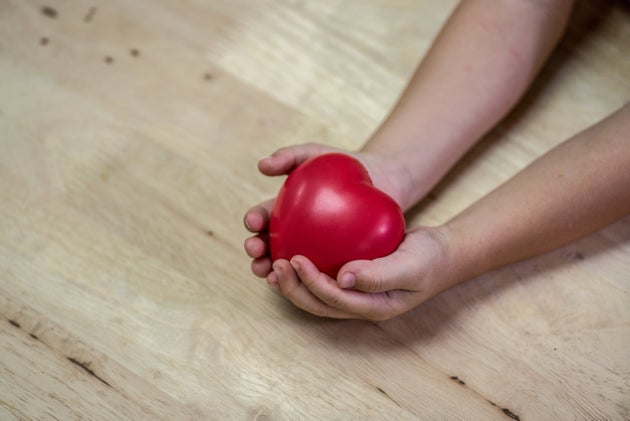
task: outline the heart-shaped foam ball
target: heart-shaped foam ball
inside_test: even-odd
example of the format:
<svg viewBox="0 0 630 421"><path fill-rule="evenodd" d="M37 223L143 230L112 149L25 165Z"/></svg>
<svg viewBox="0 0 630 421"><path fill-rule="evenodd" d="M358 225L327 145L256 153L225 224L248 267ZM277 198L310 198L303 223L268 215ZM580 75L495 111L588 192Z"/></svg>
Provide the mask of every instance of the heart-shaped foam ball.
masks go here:
<svg viewBox="0 0 630 421"><path fill-rule="evenodd" d="M393 252L404 238L405 222L402 211L396 202L386 194L374 187L366 170L356 158L340 153L329 153L309 159L292 171L279 191L270 216L269 229L270 252L272 260L289 259L297 254L308 257L320 271L335 278L340 268L347 262L362 259L373 259L385 256Z"/></svg>

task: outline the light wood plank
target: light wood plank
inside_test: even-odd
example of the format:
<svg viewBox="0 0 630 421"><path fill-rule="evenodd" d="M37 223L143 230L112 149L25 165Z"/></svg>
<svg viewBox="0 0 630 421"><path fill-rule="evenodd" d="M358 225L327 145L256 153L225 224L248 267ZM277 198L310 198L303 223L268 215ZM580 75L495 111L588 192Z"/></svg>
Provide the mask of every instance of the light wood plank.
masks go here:
<svg viewBox="0 0 630 421"><path fill-rule="evenodd" d="M282 179L265 179L256 172L256 161L280 146L312 140L350 149L358 147L386 114L456 1L179 1L6 1L0 2L0 394L0 418L271 419L622 419L630 417L630 218L553 253L492 272L442 294L402 317L379 324L318 319L294 309L251 275L241 244L246 235L241 218L246 208L275 194ZM630 99L630 19L626 7L616 1L580 2L566 37L522 104L466 157L436 191L408 215L410 225L442 223L567 137L604 117Z"/></svg>

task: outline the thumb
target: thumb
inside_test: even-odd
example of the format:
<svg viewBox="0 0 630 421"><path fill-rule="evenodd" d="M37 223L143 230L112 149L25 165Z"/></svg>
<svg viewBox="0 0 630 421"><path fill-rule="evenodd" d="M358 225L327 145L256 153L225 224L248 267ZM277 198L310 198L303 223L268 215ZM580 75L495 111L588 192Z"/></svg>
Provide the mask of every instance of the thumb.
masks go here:
<svg viewBox="0 0 630 421"><path fill-rule="evenodd" d="M343 266L339 272L337 279L339 287L346 289L354 289L369 293L376 293L394 290L416 290L419 282L422 277L421 272L416 266L414 260L402 253L395 252L391 255L373 260L359 260L350 262Z"/></svg>
<svg viewBox="0 0 630 421"><path fill-rule="evenodd" d="M306 144L290 146L279 149L270 156L259 161L258 166L259 171L264 174L270 176L289 174L296 167L308 159L315 156L330 152L339 151L338 149L315 143L308 143Z"/></svg>

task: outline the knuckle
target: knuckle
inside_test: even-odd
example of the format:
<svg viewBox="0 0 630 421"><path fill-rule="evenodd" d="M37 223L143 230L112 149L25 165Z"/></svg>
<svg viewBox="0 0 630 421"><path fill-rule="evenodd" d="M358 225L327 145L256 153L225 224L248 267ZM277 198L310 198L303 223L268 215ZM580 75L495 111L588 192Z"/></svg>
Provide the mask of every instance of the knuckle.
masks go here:
<svg viewBox="0 0 630 421"><path fill-rule="evenodd" d="M375 312L377 313L369 314L367 317L368 320L374 322L381 322L389 319L391 316L385 312Z"/></svg>
<svg viewBox="0 0 630 421"><path fill-rule="evenodd" d="M376 291L383 291L385 286L385 280L382 272L380 270L376 272L376 277L374 285L376 289Z"/></svg>
<svg viewBox="0 0 630 421"><path fill-rule="evenodd" d="M325 150L323 145L319 143L313 142L308 142L304 144L303 145L308 156L316 156L322 154Z"/></svg>
<svg viewBox="0 0 630 421"><path fill-rule="evenodd" d="M371 273L367 278L366 291L372 293L384 291L385 283L385 278L380 270L376 270Z"/></svg>
<svg viewBox="0 0 630 421"><path fill-rule="evenodd" d="M293 284L288 284L286 283L281 282L279 283L282 295L284 295L287 299L295 304L298 302L296 302L297 292L297 286Z"/></svg>
<svg viewBox="0 0 630 421"><path fill-rule="evenodd" d="M258 204L252 209L252 213L257 213L264 217L268 214L268 211L266 207L262 204Z"/></svg>
<svg viewBox="0 0 630 421"><path fill-rule="evenodd" d="M284 146L279 148L272 153L271 156L275 157L283 153L289 149L289 147L288 146Z"/></svg>
<svg viewBox="0 0 630 421"><path fill-rule="evenodd" d="M338 296L333 294L327 294L326 296L322 297L323 301L330 306L335 308L342 309L343 309L344 305L343 301L342 301L341 297Z"/></svg>
<svg viewBox="0 0 630 421"><path fill-rule="evenodd" d="M309 311L318 317L322 317L327 318L332 317L332 311L329 309L323 306L317 306L317 307Z"/></svg>
<svg viewBox="0 0 630 421"><path fill-rule="evenodd" d="M303 281L307 287L312 292L324 303L328 306L336 309L341 310L345 309L345 303L342 296L334 291L323 291L319 286L327 281L324 279L310 279L304 278Z"/></svg>

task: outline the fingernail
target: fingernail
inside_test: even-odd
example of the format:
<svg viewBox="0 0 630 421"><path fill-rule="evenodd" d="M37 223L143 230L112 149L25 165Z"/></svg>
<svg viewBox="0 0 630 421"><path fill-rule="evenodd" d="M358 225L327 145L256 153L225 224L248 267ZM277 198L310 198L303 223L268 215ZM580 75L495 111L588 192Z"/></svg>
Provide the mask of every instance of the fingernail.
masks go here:
<svg viewBox="0 0 630 421"><path fill-rule="evenodd" d="M296 271L300 271L301 270L301 266L300 266L299 262L292 260L290 262L292 266Z"/></svg>
<svg viewBox="0 0 630 421"><path fill-rule="evenodd" d="M340 278L338 283L341 288L352 288L355 284L355 276L354 274L350 272L346 272Z"/></svg>
<svg viewBox="0 0 630 421"><path fill-rule="evenodd" d="M273 270L279 274L282 273L282 269L281 265L276 262L274 262L272 266Z"/></svg>

